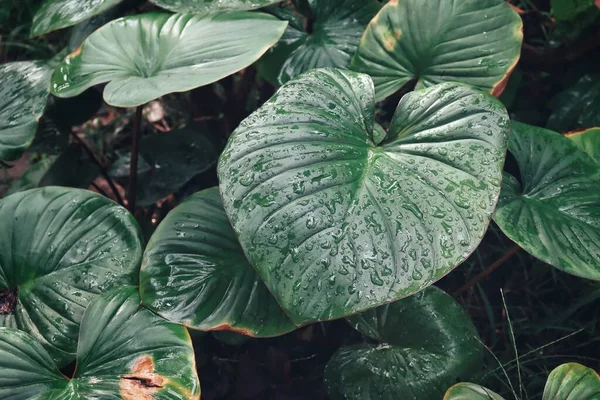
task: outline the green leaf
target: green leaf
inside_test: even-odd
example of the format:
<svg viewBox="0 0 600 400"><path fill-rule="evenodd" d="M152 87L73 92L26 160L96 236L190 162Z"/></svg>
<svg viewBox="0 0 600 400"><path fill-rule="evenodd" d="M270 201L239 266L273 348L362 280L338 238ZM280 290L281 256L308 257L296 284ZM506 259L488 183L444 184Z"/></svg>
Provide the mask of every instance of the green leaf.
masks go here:
<svg viewBox="0 0 600 400"><path fill-rule="evenodd" d="M267 15L254 12L235 12L233 13L204 16L158 13L151 13L126 17L110 22L94 32L84 41L80 48L68 56L56 69L52 78L52 93L60 97L72 97L97 84L108 82L104 90L104 99L108 104L121 107L133 107L172 92L181 92L212 83L246 67L255 61L280 38L287 24Z"/></svg>
<svg viewBox="0 0 600 400"><path fill-rule="evenodd" d="M584 128L600 126L600 115L596 106L600 103L600 74L593 75L584 75L572 86L552 99L551 106L553 111L548 120L547 127L555 131L564 132L580 128Z"/></svg>
<svg viewBox="0 0 600 400"><path fill-rule="evenodd" d="M503 91L512 70L518 62L523 35L521 17L502 0L462 0L450 1L394 0L387 3L370 23L363 36L357 52L352 61L351 69L370 74L375 82L377 100L381 100L391 95L413 79L418 79L416 90L447 81L455 81L467 83L498 96Z"/></svg>
<svg viewBox="0 0 600 400"><path fill-rule="evenodd" d="M566 136L574 142L577 147L586 153L597 162L600 163L600 128L593 128L584 130L567 133Z"/></svg>
<svg viewBox="0 0 600 400"><path fill-rule="evenodd" d="M137 201L140 206L148 206L166 197L180 189L194 177L212 167L218 159L219 150L215 142L215 138L206 132L206 128L198 126L191 126L169 132L141 137L139 154L142 158L138 171L137 194ZM121 177L123 182L128 182L128 179L123 179L123 174L128 178L130 159L129 153L111 168L110 174L118 178Z"/></svg>
<svg viewBox="0 0 600 400"><path fill-rule="evenodd" d="M134 218L124 209L106 198L89 191L52 187L17 193L0 200L0 219L2 226L0 233L0 290L7 289L17 294L17 300L14 308L0 316L0 326L14 327L27 332L43 345L60 367L68 363L74 358L80 322L86 306L99 294L129 284L135 284L142 254L141 233Z"/></svg>
<svg viewBox="0 0 600 400"><path fill-rule="evenodd" d="M482 386L472 383L462 382L450 387L444 396L443 400L504 400L504 398L496 393Z"/></svg>
<svg viewBox="0 0 600 400"><path fill-rule="evenodd" d="M17 180L10 185L7 190L6 195L8 195L38 187L40 182L56 160L57 156L49 156L42 159L28 168L26 172Z"/></svg>
<svg viewBox="0 0 600 400"><path fill-rule="evenodd" d="M79 143L71 143L56 159L52 166L45 172L43 177L39 180L38 187L53 186L61 186L86 189L99 176L100 172L98 165L91 161Z"/></svg>
<svg viewBox="0 0 600 400"><path fill-rule="evenodd" d="M364 335L381 343L377 344L357 344L338 350L326 366L325 383L332 398L369 400L382 399L425 400L439 400L449 386L459 380L472 378L479 373L483 363L483 350L476 330L469 317L453 298L435 287L430 287L416 295L348 318L349 322Z"/></svg>
<svg viewBox="0 0 600 400"><path fill-rule="evenodd" d="M30 145L35 135L39 120L46 105L49 89L49 81L51 70L41 63L32 61L16 62L0 65L0 107L0 160L6 160L10 161L18 159Z"/></svg>
<svg viewBox="0 0 600 400"><path fill-rule="evenodd" d="M168 214L152 236L145 251L141 274L141 296L144 305L167 319L195 329L208 330L227 330L258 337L277 336L293 330L294 326L281 309L247 260L224 211L217 187L194 194Z"/></svg>
<svg viewBox="0 0 600 400"><path fill-rule="evenodd" d="M200 387L195 369L193 349L190 338L185 328L168 322L139 306L139 296L134 286L100 297L89 305L82 320L80 339L77 349L77 368L72 380L62 376L45 349L36 342L33 337L14 329L0 328L0 398L17 400L34 399L54 399L67 400L90 399L199 399Z"/></svg>
<svg viewBox="0 0 600 400"><path fill-rule="evenodd" d="M367 75L336 69L318 69L306 73L284 85L270 100L241 124L231 136L218 167L224 206L246 254L280 304L296 324L337 318L410 295L435 282L468 257L483 237L498 197L509 122L506 112L500 102L486 94L458 84L444 84L406 95L399 104L386 137L377 147L372 141L374 130L374 95L372 81Z"/></svg>
<svg viewBox="0 0 600 400"><path fill-rule="evenodd" d="M311 69L325 67L347 68L358 46L362 33L373 16L379 11L381 7L377 0L322 0L310 2L311 16L306 19L288 10L278 8L272 12L285 20L289 20L290 24L279 42L263 56L258 64L259 70L264 77L274 84L280 85L301 74ZM307 24L311 24L310 33L306 29Z"/></svg>
<svg viewBox="0 0 600 400"><path fill-rule="evenodd" d="M267 6L279 2L276 0L149 0L153 3L161 7L174 12L204 14L229 11L251 10Z"/></svg>
<svg viewBox="0 0 600 400"><path fill-rule="evenodd" d="M101 13L115 6L124 0L46 0L34 16L31 29L31 37L39 36L53 31L59 29L74 25Z"/></svg>
<svg viewBox="0 0 600 400"><path fill-rule="evenodd" d="M543 395L543 400L596 400L600 399L600 376L592 369L577 363L567 363L559 366L551 372L546 383Z"/></svg>
<svg viewBox="0 0 600 400"><path fill-rule="evenodd" d="M551 0L550 2L552 10L553 15L557 21L566 21L574 19L578 14L588 11L595 6L595 0Z"/></svg>
<svg viewBox="0 0 600 400"><path fill-rule="evenodd" d="M502 185L502 191L494 219L506 235L533 256L568 273L590 279L600 280L600 198L597 191L600 186L600 167L586 154L577 148L574 142L559 134L545 129L513 122L509 145L509 150L516 158L520 171L520 181L506 172Z"/></svg>

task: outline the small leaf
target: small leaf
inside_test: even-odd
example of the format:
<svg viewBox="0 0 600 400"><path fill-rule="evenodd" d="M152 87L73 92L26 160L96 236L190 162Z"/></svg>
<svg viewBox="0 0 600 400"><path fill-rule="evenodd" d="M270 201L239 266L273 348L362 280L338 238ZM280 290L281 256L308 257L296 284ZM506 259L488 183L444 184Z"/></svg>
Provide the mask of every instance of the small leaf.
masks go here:
<svg viewBox="0 0 600 400"><path fill-rule="evenodd" d="M577 363L567 363L559 366L552 371L549 376L545 387L542 400L596 400L600 399L600 376L594 370Z"/></svg>
<svg viewBox="0 0 600 400"><path fill-rule="evenodd" d="M181 92L212 83L246 67L255 61L281 37L287 24L265 14L253 12L235 12L205 16L158 13L151 13L120 18L105 25L90 35L77 50L68 56L56 69L52 78L52 93L60 97L72 97L97 84L108 82L104 90L104 99L110 105L122 107L133 107L173 92Z"/></svg>
<svg viewBox="0 0 600 400"><path fill-rule="evenodd" d="M86 311L82 321L80 339L77 350L77 368L72 380L62 376L46 351L30 336L18 330L0 327L0 398L17 400L34 399L117 399L130 400L162 398L166 399L197 400L200 396L200 387L195 369L193 349L189 335L184 327L169 323L140 306L136 287L127 287L116 292L101 296L91 303Z"/></svg>
<svg viewBox="0 0 600 400"><path fill-rule="evenodd" d="M418 79L416 90L443 82L454 81L467 83L498 96L502 93L512 70L518 62L523 37L521 17L502 0L460 0L452 1L394 0L387 3L370 23L363 36L357 52L352 61L351 69L370 74L374 80L377 100L382 100L401 88L412 79Z"/></svg>
<svg viewBox="0 0 600 400"><path fill-rule="evenodd" d="M600 74L584 75L572 86L552 99L551 103L551 107L553 111L548 120L547 127L555 131L564 132L580 128L587 128L596 126L600 126L600 115L596 106L600 103Z"/></svg>
<svg viewBox="0 0 600 400"><path fill-rule="evenodd" d="M482 386L472 383L463 382L455 385L448 389L443 399L444 400L504 400L504 398L492 391Z"/></svg>
<svg viewBox="0 0 600 400"><path fill-rule="evenodd" d="M600 280L600 197L597 192L600 185L600 168L591 158L577 147L573 141L557 133L541 128L513 122L509 145L509 150L516 158L520 171L520 182L510 174L505 173L499 202L493 219L506 235L533 256L568 273L589 279Z"/></svg>
<svg viewBox="0 0 600 400"><path fill-rule="evenodd" d="M297 324L337 318L410 295L433 283L461 263L478 245L486 230L499 194L509 121L505 109L499 101L486 94L458 84L444 84L406 95L399 104L386 138L377 146L372 142L374 125L374 94L371 80L367 75L336 69L319 69L310 71L287 83L265 104L236 128L219 162L218 170L224 206L248 258L289 316Z"/></svg>
<svg viewBox="0 0 600 400"><path fill-rule="evenodd" d="M206 14L227 11L251 10L267 6L278 2L278 0L199 0L149 0L153 3L161 7L174 12L185 13Z"/></svg>
<svg viewBox="0 0 600 400"><path fill-rule="evenodd" d="M12 161L18 159L30 145L35 135L39 120L45 108L49 91L49 81L51 69L41 63L32 61L16 62L0 65L0 107L0 160Z"/></svg>
<svg viewBox="0 0 600 400"><path fill-rule="evenodd" d="M288 9L274 8L271 12L284 20L289 20L290 24L279 42L263 56L257 65L262 75L273 84L280 85L310 69L326 67L337 67L344 68L348 67L351 58L357 49L362 33L371 19L381 7L377 0L328 0L326 1L310 2L311 16L308 20ZM310 32L304 27L310 25Z"/></svg>
<svg viewBox="0 0 600 400"><path fill-rule="evenodd" d="M449 386L458 380L469 379L479 373L483 362L483 350L476 330L469 317L453 298L435 287L429 287L420 293L398 301L348 318L349 322L364 335L380 342L380 344L359 344L343 348L337 351L327 365L325 372L325 381L329 394L334 398L370 400L383 399L420 400L439 400Z"/></svg>
<svg viewBox="0 0 600 400"><path fill-rule="evenodd" d="M600 164L600 128L592 128L584 130L567 133L565 136L572 140L578 148L585 152L593 159Z"/></svg>
<svg viewBox="0 0 600 400"><path fill-rule="evenodd" d="M45 347L60 367L73 360L82 316L87 305L99 294L137 281L137 274L142 254L141 234L135 219L123 208L106 198L89 191L52 187L17 193L0 200L0 219L2 226L0 233L0 288L15 291L18 296L14 310L0 316L0 326L18 328L30 334Z"/></svg>
<svg viewBox="0 0 600 400"><path fill-rule="evenodd" d="M74 25L101 13L115 6L124 0L46 0L34 16L31 29L31 37L39 36L50 32L59 29Z"/></svg>
<svg viewBox="0 0 600 400"><path fill-rule="evenodd" d="M294 325L289 320L247 260L224 211L218 189L212 188L193 195L169 213L154 233L145 251L141 274L141 293L143 304L163 317L194 329L231 331L253 336L263 337L281 335L294 329Z"/></svg>

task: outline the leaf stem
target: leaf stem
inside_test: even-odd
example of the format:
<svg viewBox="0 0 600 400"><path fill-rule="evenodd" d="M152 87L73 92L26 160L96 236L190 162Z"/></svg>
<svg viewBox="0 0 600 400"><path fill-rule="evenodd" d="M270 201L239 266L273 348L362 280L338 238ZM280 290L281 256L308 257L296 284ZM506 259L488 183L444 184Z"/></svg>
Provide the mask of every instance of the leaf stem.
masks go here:
<svg viewBox="0 0 600 400"><path fill-rule="evenodd" d="M114 182L110 177L105 167L95 155L91 148L87 144L85 140L80 137L74 132L70 129L70 134L82 147L87 154L90 159L98 166L102 176L107 182L110 187L113 194L117 200L120 205L124 205L124 202Z"/></svg>
<svg viewBox="0 0 600 400"><path fill-rule="evenodd" d="M137 171L138 167L138 158L139 148L140 132L142 113L143 105L137 106L135 116L133 128L132 144L129 179L128 196L128 209L133 214L135 210L136 206Z"/></svg>
<svg viewBox="0 0 600 400"><path fill-rule="evenodd" d="M517 245L512 246L505 254L489 266L487 267L477 275L468 281L459 289L454 293L455 297L470 289L502 265L522 248Z"/></svg>

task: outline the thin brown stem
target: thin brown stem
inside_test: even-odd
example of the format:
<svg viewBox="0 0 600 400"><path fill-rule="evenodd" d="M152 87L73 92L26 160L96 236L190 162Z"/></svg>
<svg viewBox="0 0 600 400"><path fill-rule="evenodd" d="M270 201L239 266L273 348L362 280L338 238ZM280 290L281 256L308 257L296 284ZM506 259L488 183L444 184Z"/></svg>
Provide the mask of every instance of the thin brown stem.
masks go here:
<svg viewBox="0 0 600 400"><path fill-rule="evenodd" d="M99 168L100 172L103 177L107 182L110 187L112 192L119 204L124 205L124 202L114 182L110 177L106 169L91 149L87 144L85 140L80 137L74 132L70 131L71 136L80 144L88 156Z"/></svg>
<svg viewBox="0 0 600 400"><path fill-rule="evenodd" d="M455 298L456 297L468 290L474 286L479 282L505 263L509 259L514 255L521 249L518 245L515 245L511 248L501 257L474 277L468 281L459 289L454 293Z"/></svg>
<svg viewBox="0 0 600 400"><path fill-rule="evenodd" d="M132 145L130 165L129 183L128 192L128 208L132 215L135 211L136 205L137 175L139 146L141 122L143 105L137 106L135 116L133 128Z"/></svg>

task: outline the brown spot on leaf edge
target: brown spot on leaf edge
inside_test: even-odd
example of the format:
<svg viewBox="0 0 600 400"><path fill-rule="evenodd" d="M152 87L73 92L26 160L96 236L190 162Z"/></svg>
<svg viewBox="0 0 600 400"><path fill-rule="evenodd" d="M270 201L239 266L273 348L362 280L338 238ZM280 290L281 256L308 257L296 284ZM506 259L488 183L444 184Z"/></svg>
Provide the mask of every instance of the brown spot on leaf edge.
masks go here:
<svg viewBox="0 0 600 400"><path fill-rule="evenodd" d="M233 332L252 337L254 335L251 331L247 329L241 328L232 327L230 324L224 323L213 328L209 330L212 331L226 331Z"/></svg>
<svg viewBox="0 0 600 400"><path fill-rule="evenodd" d="M17 290L11 289L0 289L0 315L13 315L15 311L17 302L18 296Z"/></svg>
<svg viewBox="0 0 600 400"><path fill-rule="evenodd" d="M516 58L511 66L501 81L500 81L494 85L491 91L491 95L497 98L503 93L509 80L512 73L516 67L520 59L520 55L516 57ZM519 34L522 39L523 35L523 24L521 21L520 27L517 33Z"/></svg>
<svg viewBox="0 0 600 400"><path fill-rule="evenodd" d="M166 379L160 375L154 372L154 363L152 357L148 355L142 355L136 359L131 369L131 373L122 375L120 382L120 394L124 400L154 400L153 394L158 392L164 386Z"/></svg>

